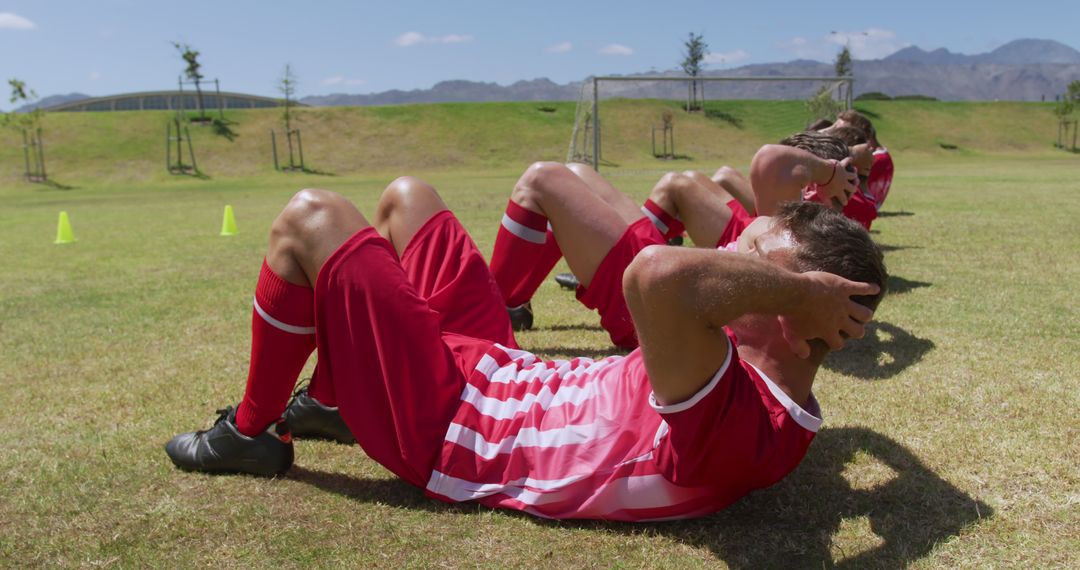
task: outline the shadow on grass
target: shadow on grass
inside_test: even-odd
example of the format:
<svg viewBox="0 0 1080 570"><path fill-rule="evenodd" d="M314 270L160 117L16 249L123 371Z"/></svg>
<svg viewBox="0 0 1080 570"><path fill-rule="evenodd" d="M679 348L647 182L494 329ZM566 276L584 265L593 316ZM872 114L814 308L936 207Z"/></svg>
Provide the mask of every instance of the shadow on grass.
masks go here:
<svg viewBox="0 0 1080 570"><path fill-rule="evenodd" d="M896 276L890 275L887 281L887 295L903 294L915 289L929 287L933 284L930 283L911 280Z"/></svg>
<svg viewBox="0 0 1080 570"><path fill-rule="evenodd" d="M541 327L547 330L556 331L594 331L599 332L603 330L602 327L596 324L588 324L578 323L580 324L556 325L552 325L548 327Z"/></svg>
<svg viewBox="0 0 1080 570"><path fill-rule="evenodd" d="M589 348L578 346L562 345L564 346L529 347L529 351L538 355L558 355L564 358L568 357L572 358L583 357L596 360L615 355L627 355L630 351L613 346L609 346L605 348Z"/></svg>
<svg viewBox="0 0 1080 570"><path fill-rule="evenodd" d="M335 177L339 175L335 173L307 167L303 167L301 168L281 168L279 171L283 173L300 173L319 176Z"/></svg>
<svg viewBox="0 0 1080 570"><path fill-rule="evenodd" d="M211 123L214 134L225 138L232 143L239 135L230 127L238 123L227 119L220 119L214 118Z"/></svg>
<svg viewBox="0 0 1080 570"><path fill-rule="evenodd" d="M912 453L893 440L863 427L821 429L801 466L778 485L753 493L721 512L700 519L640 524L599 521L551 521L512 511L502 512L538 525L670 538L695 548L707 548L732 568L904 567L927 555L936 545L960 534L965 528L995 514L991 507L959 490L927 468ZM371 502L432 512L474 513L479 507L473 503L450 505L426 498L421 490L399 480L371 480L292 467L287 477L364 503Z"/></svg>
<svg viewBox="0 0 1080 570"><path fill-rule="evenodd" d="M919 361L936 346L931 340L919 338L890 323L875 321L866 326L866 335L861 339L850 340L844 349L830 353L822 364L828 370L866 380L880 380L890 378Z"/></svg>
<svg viewBox="0 0 1080 570"><path fill-rule="evenodd" d="M77 186L67 185L53 179L48 179L43 181L36 181L35 184L39 184L51 190L62 190L64 191L77 189Z"/></svg>
<svg viewBox="0 0 1080 570"><path fill-rule="evenodd" d="M911 249L922 249L922 246L910 246L894 245L878 244L879 248L884 252L897 251Z"/></svg>
<svg viewBox="0 0 1080 570"><path fill-rule="evenodd" d="M711 119L723 121L738 129L743 129L743 120L727 112L718 109L706 108L704 112L705 117Z"/></svg>
<svg viewBox="0 0 1080 570"><path fill-rule="evenodd" d="M285 478L308 484L325 491L332 492L362 502L378 502L400 507L436 512L454 511L471 512L476 510L476 505L467 503L447 504L426 497L421 489L400 479L364 479L344 474L313 470L294 465L286 474Z"/></svg>
<svg viewBox="0 0 1080 570"><path fill-rule="evenodd" d="M877 217L881 218L896 217L903 217L914 216L915 214L914 212L904 211L882 211L877 213Z"/></svg>

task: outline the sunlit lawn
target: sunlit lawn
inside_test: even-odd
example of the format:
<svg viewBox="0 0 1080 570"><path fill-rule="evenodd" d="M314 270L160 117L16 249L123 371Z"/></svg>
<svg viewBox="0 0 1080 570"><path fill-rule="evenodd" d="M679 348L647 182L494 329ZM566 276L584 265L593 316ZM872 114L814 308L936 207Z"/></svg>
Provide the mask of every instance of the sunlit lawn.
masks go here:
<svg viewBox="0 0 1080 570"><path fill-rule="evenodd" d="M269 224L290 195L302 186L323 186L342 192L368 212L389 177L326 177L297 175L54 190L25 185L0 188L0 404L6 412L0 426L0 562L1 566L450 567L741 567L1040 567L1077 565L1080 549L1079 282L1080 278L1080 161L1065 154L898 159L898 176L874 235L886 248L891 290L868 337L829 359L815 386L827 421L801 467L784 481L704 520L660 524L558 523L469 505L446 506L393 479L355 447L299 441L295 467L281 480L199 475L176 471L161 448L174 433L205 427L215 408L239 401L246 373L251 299ZM546 356L596 355L610 350L595 317L549 280L534 300L537 330L519 335L519 343ZM487 254L516 171L423 173L442 193ZM612 178L635 197L642 197L657 176L647 172ZM54 246L57 214L69 212L78 242ZM217 236L225 204L235 208L241 234L230 238Z"/></svg>

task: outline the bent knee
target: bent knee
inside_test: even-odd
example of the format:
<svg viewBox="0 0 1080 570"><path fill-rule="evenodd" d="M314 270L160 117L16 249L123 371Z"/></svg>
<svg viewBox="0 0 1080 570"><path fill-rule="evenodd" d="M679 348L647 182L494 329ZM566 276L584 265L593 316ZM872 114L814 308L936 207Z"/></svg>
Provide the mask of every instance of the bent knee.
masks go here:
<svg viewBox="0 0 1080 570"><path fill-rule="evenodd" d="M294 194L283 210L284 217L292 218L299 217L307 217L319 211L333 206L331 205L340 200L344 200L341 196L331 191L311 188L305 188Z"/></svg>
<svg viewBox="0 0 1080 570"><path fill-rule="evenodd" d="M566 165L555 162L535 162L522 174L514 188L512 199L516 202L521 203L525 201L531 202L541 200L543 196L549 193L559 186L559 180L565 180L567 176L576 178L576 174Z"/></svg>
<svg viewBox="0 0 1080 570"><path fill-rule="evenodd" d="M280 237L290 235L297 235L310 225L310 221L345 204L352 206L345 198L334 192L320 189L306 188L296 193L289 201L281 213L275 220L271 229L272 235Z"/></svg>
<svg viewBox="0 0 1080 570"><path fill-rule="evenodd" d="M694 183L693 178L686 173L678 172L669 172L663 175L653 190L653 195L664 195L679 194L684 192L693 187Z"/></svg>
<svg viewBox="0 0 1080 570"><path fill-rule="evenodd" d="M568 162L565 166L575 174L581 177L589 176L597 174L594 168L587 164L580 162Z"/></svg>
<svg viewBox="0 0 1080 570"><path fill-rule="evenodd" d="M728 180L741 177L737 170L729 166L723 166L717 170L712 177L713 181L720 182L723 180Z"/></svg>
<svg viewBox="0 0 1080 570"><path fill-rule="evenodd" d="M394 195L404 197L420 192L425 193L434 192L434 188L423 180L419 178L411 176L401 176L392 181L384 190L383 196Z"/></svg>

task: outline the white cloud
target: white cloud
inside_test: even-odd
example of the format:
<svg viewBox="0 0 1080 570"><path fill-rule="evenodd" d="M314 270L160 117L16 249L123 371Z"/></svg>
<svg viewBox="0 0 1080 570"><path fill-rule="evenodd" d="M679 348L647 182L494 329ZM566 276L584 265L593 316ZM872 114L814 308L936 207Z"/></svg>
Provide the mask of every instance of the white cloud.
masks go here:
<svg viewBox="0 0 1080 570"><path fill-rule="evenodd" d="M94 81L101 79L102 75L100 72L96 71L92 71L88 76L89 80Z"/></svg>
<svg viewBox="0 0 1080 570"><path fill-rule="evenodd" d="M709 64L714 64L727 65L740 62L750 58L750 53L740 49L731 51L718 53L714 52L707 53L704 59L704 63Z"/></svg>
<svg viewBox="0 0 1080 570"><path fill-rule="evenodd" d="M600 54L606 55L629 56L635 53L633 49L627 46L619 44L609 44L599 50Z"/></svg>
<svg viewBox="0 0 1080 570"><path fill-rule="evenodd" d="M13 13L4 12L0 12L0 29L15 29L24 30L35 29L36 25L30 20Z"/></svg>
<svg viewBox="0 0 1080 570"><path fill-rule="evenodd" d="M473 41L473 36L469 35L462 35L452 34L432 39L433 39L434 43L444 43L448 44L455 43L467 43Z"/></svg>
<svg viewBox="0 0 1080 570"><path fill-rule="evenodd" d="M355 86L362 85L366 83L365 79L351 78L341 75L337 75L323 79L321 83L328 86L334 86L338 85L347 86Z"/></svg>
<svg viewBox="0 0 1080 570"><path fill-rule="evenodd" d="M818 38L795 37L779 46L794 54L798 58L825 61L833 60L840 47L849 46L854 59L879 59L910 45L910 43L898 40L894 31L877 28L869 28L862 31L833 31Z"/></svg>
<svg viewBox="0 0 1080 570"><path fill-rule="evenodd" d="M433 44L447 44L468 43L474 40L473 35L461 34L449 34L441 36L427 36L418 32L411 31L402 34L395 39L394 43L401 47L410 47L415 45L428 43Z"/></svg>
<svg viewBox="0 0 1080 570"><path fill-rule="evenodd" d="M571 51L573 46L571 42L567 41L568 42L562 42L548 47L545 51L549 53L565 53Z"/></svg>

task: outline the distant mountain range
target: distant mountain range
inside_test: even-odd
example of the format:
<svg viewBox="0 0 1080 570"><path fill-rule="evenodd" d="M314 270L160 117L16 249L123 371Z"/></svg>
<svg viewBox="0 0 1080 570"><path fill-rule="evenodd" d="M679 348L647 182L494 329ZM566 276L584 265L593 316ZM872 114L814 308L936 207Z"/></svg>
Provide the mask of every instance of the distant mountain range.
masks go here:
<svg viewBox="0 0 1080 570"><path fill-rule="evenodd" d="M1080 64L1080 52L1062 43L1048 40L1022 39L1010 42L990 52L976 55L965 55L951 52L943 48L928 52L914 46L902 49L887 57L882 61L903 61L915 63L947 65L988 64L1013 65L1046 64Z"/></svg>
<svg viewBox="0 0 1080 570"><path fill-rule="evenodd" d="M946 100L1052 100L1071 81L1080 79L1080 51L1053 40L1022 39L1013 41L987 53L974 55L957 54L942 48L928 52L912 45L880 60L858 60L853 63L856 95L876 91L893 96L919 94ZM334 94L304 97L302 102L312 105L367 105L440 102L577 100L586 81L558 84L544 78L504 85L459 80L436 83L432 88L407 91L395 90L369 94ZM706 97L772 99L809 97L816 89L817 85L780 82L706 83ZM796 60L784 63L758 64L705 73L714 76L833 76L833 64L809 60ZM602 83L602 96L684 98L687 87L679 82ZM672 70L659 73L632 74L628 77L651 75L682 77L682 72Z"/></svg>
<svg viewBox="0 0 1080 570"><path fill-rule="evenodd" d="M1008 43L988 53L969 55L954 53L944 48L926 51L915 46L906 47L882 59L854 61L855 93L880 92L892 96L918 94L945 100L1050 100L1064 92L1068 83L1080 79L1080 51L1054 40L1020 39ZM577 100L590 79L561 85L546 78L517 81L510 85L460 80L439 82L429 89L396 90L367 94L332 94L303 97L300 101L312 106L367 105L448 102L533 101ZM790 99L809 97L818 86L791 82L706 83L706 98ZM785 63L758 64L705 73L714 76L833 76L832 63L795 59ZM680 82L602 83L602 97L685 98L687 86ZM82 93L48 96L36 103L43 107L88 98ZM628 76L682 76L681 71L671 70L659 73L633 74Z"/></svg>

